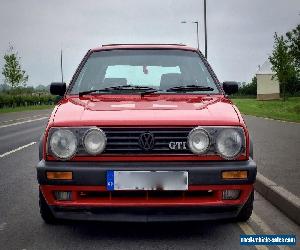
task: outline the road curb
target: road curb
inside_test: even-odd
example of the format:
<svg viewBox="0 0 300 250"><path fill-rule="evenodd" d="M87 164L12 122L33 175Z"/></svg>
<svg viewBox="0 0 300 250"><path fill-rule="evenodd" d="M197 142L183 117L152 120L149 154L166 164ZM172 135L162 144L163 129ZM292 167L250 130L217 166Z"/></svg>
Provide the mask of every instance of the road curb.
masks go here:
<svg viewBox="0 0 300 250"><path fill-rule="evenodd" d="M242 115L247 116L249 116L262 119L272 121L280 122L284 123L288 123L293 124L300 125L300 122L289 121L277 119L267 117L259 116L244 114Z"/></svg>
<svg viewBox="0 0 300 250"><path fill-rule="evenodd" d="M274 182L265 177L259 173L257 173L256 181L255 186L255 190L261 194L266 199L272 203L272 204L278 208L297 224L300 225L300 198L296 196Z"/></svg>

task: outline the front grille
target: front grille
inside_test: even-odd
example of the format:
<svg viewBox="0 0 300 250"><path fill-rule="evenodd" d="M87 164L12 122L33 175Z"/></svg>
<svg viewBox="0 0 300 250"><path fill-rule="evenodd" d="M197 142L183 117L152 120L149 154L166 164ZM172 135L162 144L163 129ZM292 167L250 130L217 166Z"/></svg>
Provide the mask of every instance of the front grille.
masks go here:
<svg viewBox="0 0 300 250"><path fill-rule="evenodd" d="M188 135L192 128L103 128L107 138L107 143L106 148L103 154L191 154L191 151L188 149L187 140ZM140 140L140 136L145 133L151 133L154 138L154 146L150 149L146 149L142 147ZM170 142L175 143L181 143L181 147L176 146L176 148L172 149L169 146ZM182 148L185 144L186 149Z"/></svg>

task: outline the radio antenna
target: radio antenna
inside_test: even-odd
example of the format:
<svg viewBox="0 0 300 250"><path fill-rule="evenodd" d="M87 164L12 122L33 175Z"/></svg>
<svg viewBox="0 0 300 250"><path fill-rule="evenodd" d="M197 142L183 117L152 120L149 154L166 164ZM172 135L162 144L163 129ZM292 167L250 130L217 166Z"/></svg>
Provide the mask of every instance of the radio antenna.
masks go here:
<svg viewBox="0 0 300 250"><path fill-rule="evenodd" d="M60 64L61 72L61 76L62 84L64 82L63 71L63 53L61 48L60 59Z"/></svg>

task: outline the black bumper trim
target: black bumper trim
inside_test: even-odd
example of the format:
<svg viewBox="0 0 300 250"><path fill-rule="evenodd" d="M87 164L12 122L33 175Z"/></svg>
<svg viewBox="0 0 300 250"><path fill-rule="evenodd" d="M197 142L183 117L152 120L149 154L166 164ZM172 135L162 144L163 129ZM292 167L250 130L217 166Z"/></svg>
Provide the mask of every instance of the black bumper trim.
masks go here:
<svg viewBox="0 0 300 250"><path fill-rule="evenodd" d="M158 171L169 171L184 170L189 172L189 185L230 185L253 184L255 181L257 170L256 164L251 158L247 161L235 161L227 162L223 161L207 162L194 162L190 161L182 162L60 162L40 161L37 166L37 173L38 183L41 185L74 185L85 186L106 185L106 170L128 170L135 171L139 170ZM248 170L248 179L244 180L225 180L221 179L221 172L225 170ZM73 180L69 181L55 180L48 180L46 177L46 171L73 171Z"/></svg>
<svg viewBox="0 0 300 250"><path fill-rule="evenodd" d="M112 208L74 207L59 207L51 206L50 208L54 216L59 219L92 221L107 221L114 222L112 221L133 222L150 222L193 221L207 221L225 219L236 218L242 206L238 206L198 207L180 208L182 207L170 208L163 207L161 208L138 208L134 207L118 208Z"/></svg>

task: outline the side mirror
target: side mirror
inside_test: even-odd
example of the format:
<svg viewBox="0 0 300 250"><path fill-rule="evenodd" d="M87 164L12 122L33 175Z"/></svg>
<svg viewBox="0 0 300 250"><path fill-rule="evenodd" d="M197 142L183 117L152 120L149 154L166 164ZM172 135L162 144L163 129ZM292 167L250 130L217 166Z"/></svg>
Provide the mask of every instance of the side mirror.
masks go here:
<svg viewBox="0 0 300 250"><path fill-rule="evenodd" d="M66 83L58 82L53 82L52 84L51 82L50 88L50 92L52 95L56 95L63 96L65 94L66 90Z"/></svg>
<svg viewBox="0 0 300 250"><path fill-rule="evenodd" d="M223 82L223 88L224 92L228 95L233 94L237 92L238 92L238 83L236 82L230 81L226 81L228 82Z"/></svg>

